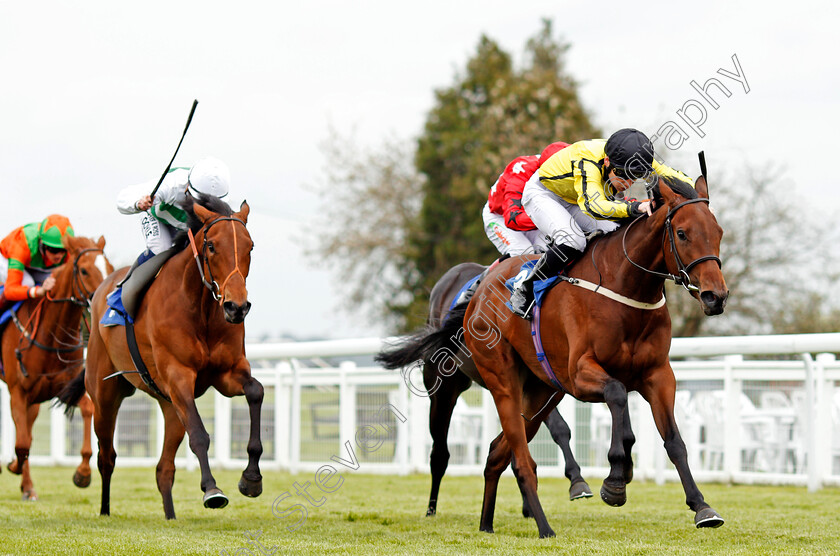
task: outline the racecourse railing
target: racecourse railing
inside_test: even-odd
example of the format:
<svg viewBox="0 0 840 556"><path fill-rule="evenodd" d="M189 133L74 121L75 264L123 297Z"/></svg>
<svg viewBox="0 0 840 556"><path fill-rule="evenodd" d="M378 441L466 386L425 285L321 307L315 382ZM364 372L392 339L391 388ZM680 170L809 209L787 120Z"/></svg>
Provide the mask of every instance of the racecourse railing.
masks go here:
<svg viewBox="0 0 840 556"><path fill-rule="evenodd" d="M689 453L690 466L697 480L802 485L812 490L840 483L840 364L832 353L840 353L840 334L799 335L673 339L671 357L678 383L675 414ZM371 358L382 346L398 339L368 339L246 345L254 376L263 383L266 393L262 410L263 470L279 469L309 473L340 459L360 472L403 474L415 472L427 473L431 438L428 431L429 403L418 366L395 372L374 366ZM501 430L490 393L474 386L462 396L455 408L449 434L450 463L448 473L481 475L488 445ZM117 464L123 466L155 466L162 444L163 418L153 399L141 393L124 400L116 428ZM197 402L211 439L211 465L244 469L249 421L245 398L226 398L212 391ZM606 477L611 420L605 405L582 403L567 396L558 407L572 429L572 447L586 477ZM33 430L32 465L77 465L83 430L80 415L68 421L60 409L48 405ZM633 450L635 477L662 481L679 479L666 454L647 405L637 394L630 394L631 420L637 441ZM543 428L530 444L541 476L563 476L563 455ZM7 391L4 383L0 389L0 457L5 463L14 458L14 433ZM175 463L195 468L196 460L184 441Z"/></svg>

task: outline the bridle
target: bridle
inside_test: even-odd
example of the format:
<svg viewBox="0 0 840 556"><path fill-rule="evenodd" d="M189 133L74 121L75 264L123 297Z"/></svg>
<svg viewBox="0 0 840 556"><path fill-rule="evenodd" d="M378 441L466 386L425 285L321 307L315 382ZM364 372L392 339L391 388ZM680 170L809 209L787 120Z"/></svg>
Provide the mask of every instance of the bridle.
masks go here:
<svg viewBox="0 0 840 556"><path fill-rule="evenodd" d="M105 254L101 248L85 248L78 252L73 261L73 276L70 296L63 298L51 298L49 293L36 306L25 325L20 320L15 311L12 311L12 319L21 334L15 353L21 371L24 377L29 376L25 366L22 360L23 352L34 346L45 351L58 354L74 352L85 347L83 341L75 345L67 345L56 347L44 344L35 339L39 330L41 313L44 301L55 302L68 302L83 308L88 308L93 292L87 290L80 276L79 260L85 253L97 251ZM25 340L29 343L24 347L20 347ZM83 319L89 331L91 326ZM29 326L34 323L31 331L29 331ZM66 371L62 370L56 375Z"/></svg>
<svg viewBox="0 0 840 556"><path fill-rule="evenodd" d="M204 234L200 260L193 233L188 228L188 235L200 276L203 284L211 293L214 299L222 305L223 301L223 297L222 293L229 279L235 274L239 274L244 280L244 276L239 268L238 257L238 245L237 238L234 226L234 222L238 222L244 226L247 224L240 218L232 217L220 217L215 219L201 228L199 232L203 230ZM218 223L225 221L230 221L234 240L234 255L235 265L233 270L229 273L220 286L217 281L213 279L212 270L208 262L207 251L207 235L211 227ZM207 265L207 276L210 279L205 278L204 265Z"/></svg>
<svg viewBox="0 0 840 556"><path fill-rule="evenodd" d="M637 218L626 227L622 239L622 246L625 257L631 264L645 272L667 280L672 280L675 284L683 286L688 292L699 292L699 288L691 283L689 273L692 268L701 263L709 260L717 262L718 266L722 267L721 259L714 255L707 255L699 257L687 265L682 260L676 248L672 219L675 213L682 207L699 202L709 203L708 198L697 198L685 201L670 209L665 219L665 234L667 234L673 256L678 269L678 275L663 273L645 268L631 259L626 248L626 237L629 230L633 225L644 217Z"/></svg>
<svg viewBox="0 0 840 556"><path fill-rule="evenodd" d="M80 276L80 270L78 264L81 256L89 252L99 252L104 254L103 250L99 248L86 248L79 251L73 261L73 278L70 297L62 298L51 298L48 293L46 298L51 302L70 302L81 307L88 307L94 292L88 290L84 284ZM77 295L78 292L82 295Z"/></svg>

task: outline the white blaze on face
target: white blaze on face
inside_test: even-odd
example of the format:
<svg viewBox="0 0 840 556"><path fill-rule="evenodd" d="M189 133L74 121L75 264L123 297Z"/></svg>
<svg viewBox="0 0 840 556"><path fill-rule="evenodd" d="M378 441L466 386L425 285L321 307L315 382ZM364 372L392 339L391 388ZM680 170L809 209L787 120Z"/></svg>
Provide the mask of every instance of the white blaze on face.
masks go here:
<svg viewBox="0 0 840 556"><path fill-rule="evenodd" d="M104 279L108 274L104 255L100 254L96 256L95 265L100 271Z"/></svg>

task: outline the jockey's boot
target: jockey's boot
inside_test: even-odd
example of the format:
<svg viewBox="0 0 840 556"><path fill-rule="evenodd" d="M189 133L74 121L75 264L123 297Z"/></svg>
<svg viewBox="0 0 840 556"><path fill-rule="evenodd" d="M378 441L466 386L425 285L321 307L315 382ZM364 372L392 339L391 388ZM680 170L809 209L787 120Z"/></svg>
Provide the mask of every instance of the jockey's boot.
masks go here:
<svg viewBox="0 0 840 556"><path fill-rule="evenodd" d="M548 279L558 274L571 264L580 256L581 252L570 246L562 244L552 244L531 269L516 285L511 295L510 304L513 312L518 316L530 320L532 307L534 303L533 283L535 279Z"/></svg>

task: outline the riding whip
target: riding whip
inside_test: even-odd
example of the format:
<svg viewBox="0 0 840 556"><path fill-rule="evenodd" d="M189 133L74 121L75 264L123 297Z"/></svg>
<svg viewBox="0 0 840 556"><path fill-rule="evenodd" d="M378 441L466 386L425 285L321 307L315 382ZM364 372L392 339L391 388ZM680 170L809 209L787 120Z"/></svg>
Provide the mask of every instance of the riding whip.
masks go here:
<svg viewBox="0 0 840 556"><path fill-rule="evenodd" d="M170 161L160 178L150 195L151 198L153 199L162 182L170 170L171 167L178 152L191 123L194 114L198 103L197 99L195 99L192 105L182 136Z"/></svg>
<svg viewBox="0 0 840 556"><path fill-rule="evenodd" d="M700 151L698 154L699 162L701 171L701 175L702 175L706 184L707 190L708 192L708 185L707 170L705 158L704 151Z"/></svg>

